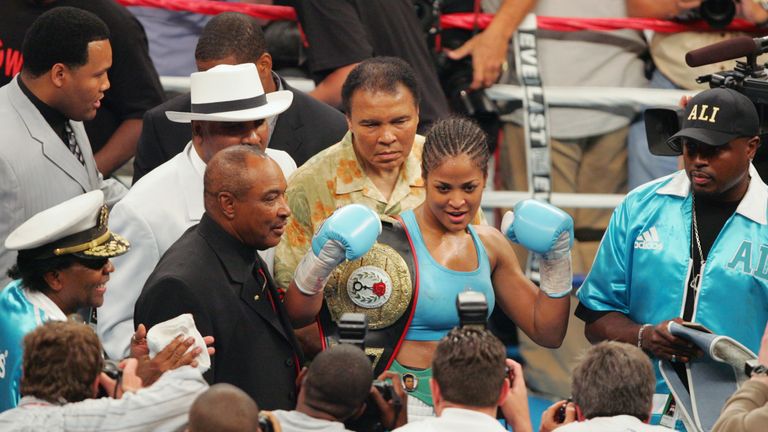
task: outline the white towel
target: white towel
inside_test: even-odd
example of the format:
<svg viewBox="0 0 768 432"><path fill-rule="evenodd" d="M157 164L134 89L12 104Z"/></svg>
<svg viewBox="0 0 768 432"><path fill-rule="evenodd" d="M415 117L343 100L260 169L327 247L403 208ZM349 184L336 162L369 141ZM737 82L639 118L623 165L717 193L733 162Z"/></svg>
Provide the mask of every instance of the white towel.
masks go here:
<svg viewBox="0 0 768 432"><path fill-rule="evenodd" d="M201 334L196 328L192 314L186 313L161 323L157 324L150 328L147 334L147 341L150 358L153 358L169 344L179 335L184 335L185 338L189 337L193 337L195 342L189 349L199 346L202 350L196 359L198 363L198 369L202 373L206 372L210 367L211 363L206 344Z"/></svg>

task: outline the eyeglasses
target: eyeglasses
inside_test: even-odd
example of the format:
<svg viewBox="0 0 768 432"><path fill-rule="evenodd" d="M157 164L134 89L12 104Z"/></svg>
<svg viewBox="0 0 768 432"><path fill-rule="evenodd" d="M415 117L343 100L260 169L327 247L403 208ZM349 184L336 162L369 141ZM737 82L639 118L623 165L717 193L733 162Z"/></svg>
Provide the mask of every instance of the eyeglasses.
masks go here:
<svg viewBox="0 0 768 432"><path fill-rule="evenodd" d="M77 258L77 262L86 267L93 270L99 270L103 268L107 263L109 259L107 258L99 258L93 259Z"/></svg>

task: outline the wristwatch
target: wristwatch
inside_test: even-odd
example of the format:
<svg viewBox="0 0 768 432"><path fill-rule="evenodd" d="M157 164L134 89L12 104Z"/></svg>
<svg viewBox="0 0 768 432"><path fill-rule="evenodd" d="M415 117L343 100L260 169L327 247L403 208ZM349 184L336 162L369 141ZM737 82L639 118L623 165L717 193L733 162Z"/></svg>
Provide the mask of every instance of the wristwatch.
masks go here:
<svg viewBox="0 0 768 432"><path fill-rule="evenodd" d="M758 375L768 376L768 367L759 363L758 359L752 359L746 361L744 366L745 374L749 377L753 376Z"/></svg>

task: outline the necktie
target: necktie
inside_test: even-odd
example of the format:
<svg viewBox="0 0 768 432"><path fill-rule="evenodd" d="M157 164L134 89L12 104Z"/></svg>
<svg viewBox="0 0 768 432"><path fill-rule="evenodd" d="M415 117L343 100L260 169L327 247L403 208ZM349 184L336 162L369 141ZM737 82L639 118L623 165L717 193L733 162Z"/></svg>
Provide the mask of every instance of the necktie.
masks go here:
<svg viewBox="0 0 768 432"><path fill-rule="evenodd" d="M81 164L84 165L85 163L81 150L77 142L75 134L71 126L69 121L65 121L65 131L67 138L66 144L69 149Z"/></svg>

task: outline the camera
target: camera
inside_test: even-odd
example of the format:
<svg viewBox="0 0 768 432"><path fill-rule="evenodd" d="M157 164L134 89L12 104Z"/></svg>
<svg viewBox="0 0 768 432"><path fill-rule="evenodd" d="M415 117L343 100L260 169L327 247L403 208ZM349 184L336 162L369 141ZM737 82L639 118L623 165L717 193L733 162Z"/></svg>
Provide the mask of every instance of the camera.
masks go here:
<svg viewBox="0 0 768 432"><path fill-rule="evenodd" d="M754 374L759 374L764 375L768 374L768 368L760 363L759 359L752 359L746 361L744 365L744 372L747 377L751 377Z"/></svg>
<svg viewBox="0 0 768 432"><path fill-rule="evenodd" d="M104 373L111 379L118 381L122 378L123 371L119 366L118 362L111 360L105 360L103 365L102 372Z"/></svg>
<svg viewBox="0 0 768 432"><path fill-rule="evenodd" d="M392 383L388 381L374 380L373 383L373 387L381 394L384 399L388 401L392 399L397 396L394 391Z"/></svg>
<svg viewBox="0 0 768 432"><path fill-rule="evenodd" d="M699 83L707 83L710 88L724 87L738 91L750 99L755 106L760 120L760 126L759 135L762 143L758 148L752 163L762 177L768 175L768 127L766 120L768 116L768 77L764 65L757 64L757 56L768 52L768 38L753 39L754 47L750 53L740 51L747 59L736 61L736 67L732 70L700 76L695 80ZM644 117L648 143L650 153L659 156L677 156L681 154L680 150L671 148L666 143L667 139L679 131L683 122L684 108L650 108L645 110ZM705 49L725 51L725 55L718 53L706 58L711 63L735 58L728 54L733 46L727 45L728 41L701 48L697 52ZM691 65L696 67L707 63L702 62ZM689 55L696 51L691 51L686 57L687 63Z"/></svg>
<svg viewBox="0 0 768 432"><path fill-rule="evenodd" d="M365 341L368 330L368 316L363 313L356 313L346 312L341 315L337 322L337 339L340 344L348 344L356 346L365 351ZM369 397L365 411L358 417L345 420L345 425L347 429L363 432L383 432L385 429L381 423L381 413L375 402ZM392 383L388 381L374 380L372 384L375 389L381 394L385 401L391 401L392 404L398 407L402 406L402 401L394 390ZM373 360L370 355L369 359Z"/></svg>
<svg viewBox="0 0 768 432"><path fill-rule="evenodd" d="M275 427L275 423L279 424L276 419L273 419L270 414L260 411L258 417L259 428L261 432L273 432L280 429Z"/></svg>
<svg viewBox="0 0 768 432"><path fill-rule="evenodd" d="M473 71L472 60L470 56L457 60L450 59L443 50L454 50L460 47L479 32L479 27L473 31L461 29L443 29L439 23L442 13L463 12L461 8L457 9L455 4L442 0L412 0L414 10L427 40L441 86L452 111L466 116L475 120L488 137L489 152L493 153L496 147L499 133L501 126L500 110L496 102L486 95L485 91L469 89L473 79Z"/></svg>
<svg viewBox="0 0 768 432"><path fill-rule="evenodd" d="M568 404L572 402L572 398L568 398L562 405L558 407L554 417L555 421L559 424L564 422L566 418L566 409Z"/></svg>
<svg viewBox="0 0 768 432"><path fill-rule="evenodd" d="M348 312L343 314L337 322L338 334L338 343L354 345L364 350L365 346L365 340L368 328L368 318L366 314L362 313L354 313Z"/></svg>
<svg viewBox="0 0 768 432"><path fill-rule="evenodd" d="M112 394L108 394L107 390L103 386L99 386L98 397L108 397L117 398L117 391L121 384L122 380L123 372L119 365L117 361L113 360L105 359L104 364L101 371L111 379L115 381L115 386Z"/></svg>
<svg viewBox="0 0 768 432"><path fill-rule="evenodd" d="M465 291L458 294L456 300L456 306L458 313L461 327L469 326L484 329L487 327L488 306L485 295L477 291Z"/></svg>
<svg viewBox="0 0 768 432"><path fill-rule="evenodd" d="M713 28L725 28L734 19L736 12L736 6L734 0L704 0L699 7L699 15Z"/></svg>

